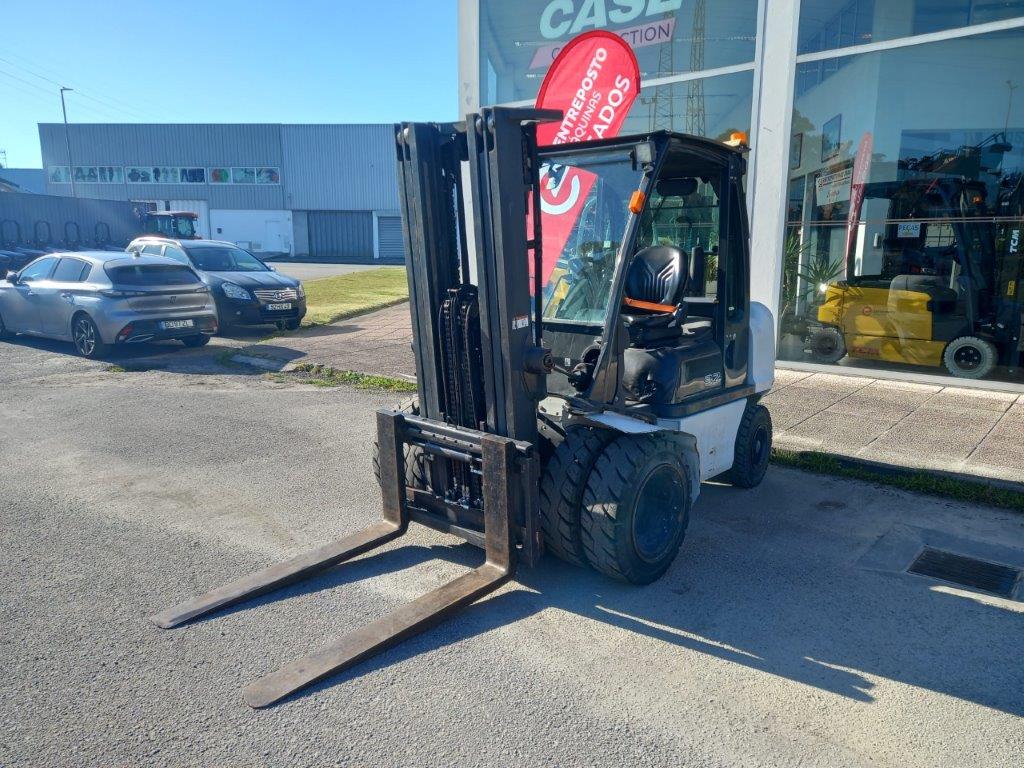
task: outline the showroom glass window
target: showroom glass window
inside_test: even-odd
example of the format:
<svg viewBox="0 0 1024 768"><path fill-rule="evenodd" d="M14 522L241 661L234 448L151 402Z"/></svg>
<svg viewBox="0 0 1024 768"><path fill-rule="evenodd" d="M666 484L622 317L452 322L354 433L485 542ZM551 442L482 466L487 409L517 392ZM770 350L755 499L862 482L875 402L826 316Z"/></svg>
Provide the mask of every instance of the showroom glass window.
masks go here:
<svg viewBox="0 0 1024 768"><path fill-rule="evenodd" d="M619 34L635 49L643 80L754 62L758 0L717 0L708 3L695 0L523 0L513 3L506 0L480 0L480 96L482 105L534 100L548 67L566 42L581 33L603 28Z"/></svg>
<svg viewBox="0 0 1024 768"><path fill-rule="evenodd" d="M1024 14L1024 6L1017 0L801 0L798 52L802 54L901 38L1011 19Z"/></svg>
<svg viewBox="0 0 1024 768"><path fill-rule="evenodd" d="M1016 28L827 59L816 56L797 62L783 280L780 311L780 358L973 378L1001 378L1018 359L1022 268L1019 244L1024 216L1024 31ZM906 5L906 32L931 31L948 23L977 23L979 4L966 16L956 14L972 3L885 3L885 18L891 19L896 6ZM972 350L958 352L963 337L977 337L982 358L994 351L999 359L993 367L978 362ZM878 8L856 35L878 34L882 4ZM805 14L830 4L810 2ZM1003 3L990 3L986 14L1005 8ZM801 27L801 46L808 44Z"/></svg>
<svg viewBox="0 0 1024 768"><path fill-rule="evenodd" d="M725 140L737 129L750 134L758 0L719 0L699 3L694 0L533 0L517 3L482 0L480 7L480 97L482 105L533 100L548 69L563 44L580 33L603 28L621 35L635 49L644 82L660 77L663 82L643 88L621 131L625 134L667 129ZM739 70L711 77L687 79L692 73L731 66Z"/></svg>

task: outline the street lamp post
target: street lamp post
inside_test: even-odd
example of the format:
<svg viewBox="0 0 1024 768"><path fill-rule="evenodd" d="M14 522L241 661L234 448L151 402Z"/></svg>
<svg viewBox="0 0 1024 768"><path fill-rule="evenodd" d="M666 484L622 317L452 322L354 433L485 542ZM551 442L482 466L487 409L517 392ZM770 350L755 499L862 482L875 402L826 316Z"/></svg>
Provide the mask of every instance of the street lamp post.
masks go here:
<svg viewBox="0 0 1024 768"><path fill-rule="evenodd" d="M69 178L71 185L71 194L73 198L77 196L76 193L74 178L74 169L71 151L68 128L67 114L64 94L67 91L71 91L74 89L61 86L60 91L64 124L64 131L68 158Z"/></svg>

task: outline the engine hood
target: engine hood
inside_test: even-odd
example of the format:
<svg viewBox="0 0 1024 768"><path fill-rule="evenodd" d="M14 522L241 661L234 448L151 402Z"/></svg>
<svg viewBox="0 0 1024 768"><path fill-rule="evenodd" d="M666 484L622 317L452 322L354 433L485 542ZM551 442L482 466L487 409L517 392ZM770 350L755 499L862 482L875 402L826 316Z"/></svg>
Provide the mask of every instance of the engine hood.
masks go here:
<svg viewBox="0 0 1024 768"><path fill-rule="evenodd" d="M206 282L212 285L217 285L224 282L229 282L244 288L253 289L270 288L293 288L298 287L299 281L293 278L282 275L276 272L204 272L200 273Z"/></svg>

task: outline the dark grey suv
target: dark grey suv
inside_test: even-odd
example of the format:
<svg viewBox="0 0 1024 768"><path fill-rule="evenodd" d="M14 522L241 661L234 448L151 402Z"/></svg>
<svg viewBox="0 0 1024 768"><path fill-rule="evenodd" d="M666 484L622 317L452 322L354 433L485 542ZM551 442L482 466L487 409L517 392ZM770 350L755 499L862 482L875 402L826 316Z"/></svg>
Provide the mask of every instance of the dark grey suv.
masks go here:
<svg viewBox="0 0 1024 768"><path fill-rule="evenodd" d="M216 304L221 330L234 325L250 325L273 324L282 329L295 330L306 313L305 291L300 281L280 274L247 251L229 242L206 240L175 240L169 238L148 236L135 239L128 247L129 252L166 256L194 268L210 288Z"/></svg>

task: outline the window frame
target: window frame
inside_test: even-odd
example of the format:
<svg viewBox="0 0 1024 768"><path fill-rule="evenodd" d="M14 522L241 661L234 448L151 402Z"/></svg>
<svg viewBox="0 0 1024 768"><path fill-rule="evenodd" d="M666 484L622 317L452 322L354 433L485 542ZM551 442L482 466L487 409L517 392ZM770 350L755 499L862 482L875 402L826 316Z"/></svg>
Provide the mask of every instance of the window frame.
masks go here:
<svg viewBox="0 0 1024 768"><path fill-rule="evenodd" d="M50 279L56 282L69 283L78 283L85 282L85 278L91 273L91 264L81 259L73 257L60 257L57 266L53 269ZM77 276L75 279L67 279L58 277L58 272L65 263L74 263L79 265Z"/></svg>
<svg viewBox="0 0 1024 768"><path fill-rule="evenodd" d="M50 279L60 259L55 256L44 256L25 266L18 275L18 282L30 283L42 282ZM26 279L26 273L36 265L50 260L51 265L48 271L42 277L34 279Z"/></svg>

